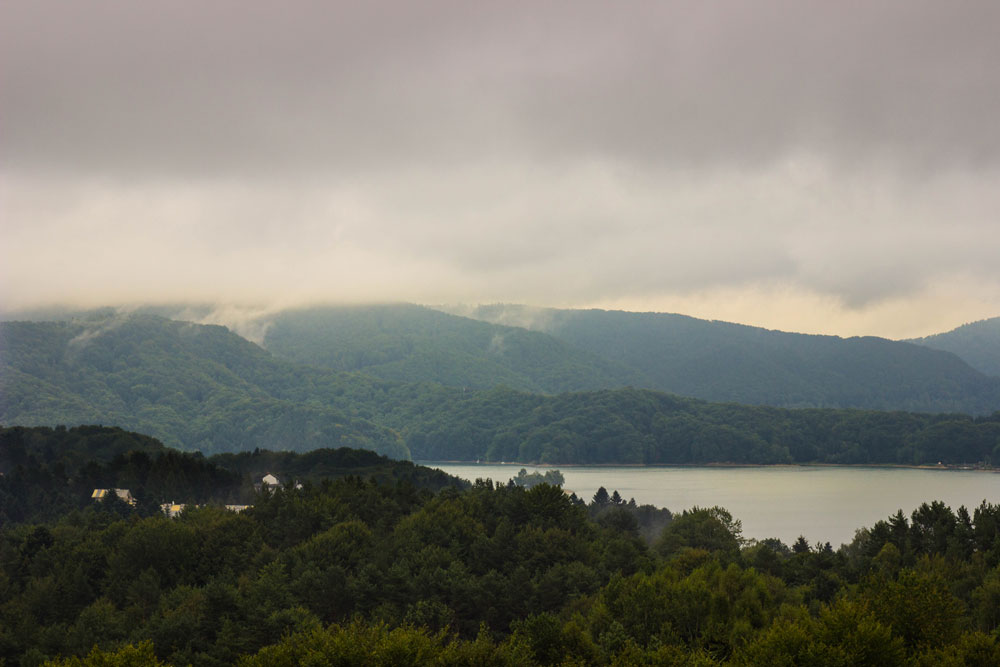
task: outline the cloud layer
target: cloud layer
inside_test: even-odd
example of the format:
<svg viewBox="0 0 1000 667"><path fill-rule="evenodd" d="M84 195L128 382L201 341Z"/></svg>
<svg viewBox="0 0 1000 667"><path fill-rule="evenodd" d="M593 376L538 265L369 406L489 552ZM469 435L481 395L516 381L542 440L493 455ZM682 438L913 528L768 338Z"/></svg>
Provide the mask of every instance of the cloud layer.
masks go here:
<svg viewBox="0 0 1000 667"><path fill-rule="evenodd" d="M336 3L61 3L40 0L7 2L0 11L0 163L3 239L0 296L7 304L207 299L260 303L318 300L515 301L557 305L602 305L688 312L801 330L915 336L1000 312L1000 90L993 68L1000 59L1000 5L994 2L766 2Z"/></svg>

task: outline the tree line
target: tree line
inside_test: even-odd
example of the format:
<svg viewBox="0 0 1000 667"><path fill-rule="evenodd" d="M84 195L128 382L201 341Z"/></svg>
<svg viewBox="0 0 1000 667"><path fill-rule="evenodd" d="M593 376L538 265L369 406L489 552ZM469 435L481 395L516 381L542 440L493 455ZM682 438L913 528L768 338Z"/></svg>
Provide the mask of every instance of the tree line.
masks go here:
<svg viewBox="0 0 1000 667"><path fill-rule="evenodd" d="M455 398L446 404L434 400L416 404L421 408L388 417L403 435L413 458L429 460L467 460L607 464L695 464L723 462L749 464L827 463L844 464L961 465L1000 461L1000 413L974 418L968 415L821 409L789 409L704 402L645 390L627 389L544 397L500 389Z"/></svg>

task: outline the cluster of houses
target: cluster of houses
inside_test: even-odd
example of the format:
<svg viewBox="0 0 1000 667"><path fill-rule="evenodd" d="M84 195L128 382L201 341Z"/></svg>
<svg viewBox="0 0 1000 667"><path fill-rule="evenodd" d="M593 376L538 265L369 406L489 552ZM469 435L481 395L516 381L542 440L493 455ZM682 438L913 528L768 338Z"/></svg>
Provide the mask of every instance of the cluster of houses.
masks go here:
<svg viewBox="0 0 1000 667"><path fill-rule="evenodd" d="M107 488L93 490L91 497L95 502L100 502L111 494L115 495L124 502L133 507L137 504L137 500L132 496L129 489ZM186 507L197 507L197 505L189 503L180 503L168 502L160 505L161 511L169 518L176 518ZM281 487L281 482L275 475L268 473L262 477L260 481L254 484L256 490L267 489L272 490ZM232 505L226 504L225 508L230 511L239 513L253 506L251 505ZM301 489L302 485L296 481L294 488Z"/></svg>

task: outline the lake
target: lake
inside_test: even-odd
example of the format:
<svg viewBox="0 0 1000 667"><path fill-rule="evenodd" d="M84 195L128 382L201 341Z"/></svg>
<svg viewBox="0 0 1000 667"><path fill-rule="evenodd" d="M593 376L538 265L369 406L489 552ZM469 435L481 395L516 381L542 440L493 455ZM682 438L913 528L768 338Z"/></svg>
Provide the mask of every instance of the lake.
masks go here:
<svg viewBox="0 0 1000 667"><path fill-rule="evenodd" d="M868 527L901 509L907 517L922 503L940 499L956 511L963 504L971 511L984 500L1000 504L1000 473L965 470L809 466L743 467L574 467L558 468L566 479L563 487L589 502L600 485L610 493L617 489L624 499L667 508L676 513L691 507L721 505L742 521L744 538L776 537L790 545L801 534L811 542L829 542L835 547L851 541L857 528ZM464 479L488 478L505 483L521 469L543 472L554 468L507 464L424 463Z"/></svg>

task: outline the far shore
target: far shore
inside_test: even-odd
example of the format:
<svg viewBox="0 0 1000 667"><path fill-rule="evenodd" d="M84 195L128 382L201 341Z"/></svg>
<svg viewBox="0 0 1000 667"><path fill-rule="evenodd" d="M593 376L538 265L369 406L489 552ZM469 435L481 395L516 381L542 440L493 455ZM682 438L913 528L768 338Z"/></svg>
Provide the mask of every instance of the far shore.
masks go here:
<svg viewBox="0 0 1000 667"><path fill-rule="evenodd" d="M806 463L776 464L758 464L723 462L690 464L676 463L671 464L601 463L530 463L506 461L416 460L412 460L414 464L430 467L436 465L468 465L524 467L545 468L645 468L653 469L662 468L799 468L814 467L847 468L903 469L946 471L966 471L995 473L1000 472L1000 468L984 465L952 465L864 464Z"/></svg>

